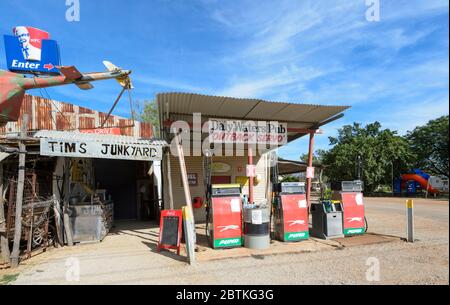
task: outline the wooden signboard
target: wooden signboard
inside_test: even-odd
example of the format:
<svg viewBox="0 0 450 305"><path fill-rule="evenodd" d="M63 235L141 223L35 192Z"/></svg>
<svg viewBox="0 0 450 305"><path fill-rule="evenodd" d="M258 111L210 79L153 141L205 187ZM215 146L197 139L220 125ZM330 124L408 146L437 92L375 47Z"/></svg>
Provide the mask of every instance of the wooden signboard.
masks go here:
<svg viewBox="0 0 450 305"><path fill-rule="evenodd" d="M180 255L180 248L182 229L182 210L161 210L160 227L159 241L157 249L158 253L161 249L177 249L177 254Z"/></svg>

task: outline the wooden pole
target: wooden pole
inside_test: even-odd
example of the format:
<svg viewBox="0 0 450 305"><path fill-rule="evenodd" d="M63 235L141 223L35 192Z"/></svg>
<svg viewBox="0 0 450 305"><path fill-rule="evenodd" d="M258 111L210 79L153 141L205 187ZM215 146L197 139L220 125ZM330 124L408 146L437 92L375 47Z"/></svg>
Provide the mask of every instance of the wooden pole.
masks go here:
<svg viewBox="0 0 450 305"><path fill-rule="evenodd" d="M62 194L60 192L62 188L59 185L60 181L58 179L57 175L60 174L58 169L62 162L63 161L61 157L58 157L56 162L54 171L55 175L53 179L53 193L54 191L53 198L54 202L53 203L53 209L55 220L55 226L57 237L57 241L59 246L64 246L64 238L63 217L63 213L61 207L61 202L63 202Z"/></svg>
<svg viewBox="0 0 450 305"><path fill-rule="evenodd" d="M73 246L73 242L72 229L70 221L69 212L69 208L70 186L70 160L69 158L65 158L64 169L64 178L65 176L64 185L64 216L63 216L65 232L67 244L69 247Z"/></svg>
<svg viewBox="0 0 450 305"><path fill-rule="evenodd" d="M175 139L178 155L181 172L184 191L185 195L186 207L182 209L184 210L185 234L185 238L187 246L188 256L189 263L192 265L195 264L195 255L196 235L195 222L192 204L192 201L190 192L184 155L182 144L180 140L178 132L174 129L175 135Z"/></svg>
<svg viewBox="0 0 450 305"><path fill-rule="evenodd" d="M169 207L171 210L174 209L173 197L172 184L172 179L171 162L170 158L171 160L170 151L167 155L167 176L168 180L169 196Z"/></svg>
<svg viewBox="0 0 450 305"><path fill-rule="evenodd" d="M312 167L313 165L314 142L314 137L315 133L314 132L310 132L309 144L308 161L308 167ZM307 178L306 181L307 181L306 196L307 203L310 208L311 206L311 190L312 178Z"/></svg>
<svg viewBox="0 0 450 305"><path fill-rule="evenodd" d="M179 133L175 131L175 138L177 149L182 179L185 196L186 205L187 205L189 209L193 219L194 219L194 215L192 205L192 201L188 182L187 173L182 145L180 141Z"/></svg>
<svg viewBox="0 0 450 305"><path fill-rule="evenodd" d="M53 198L53 208L55 220L55 226L57 237L58 244L59 246L63 246L64 242L63 234L63 230L61 225L62 221L61 222L62 216L61 218L62 213L61 211L60 200L58 200L55 195Z"/></svg>
<svg viewBox="0 0 450 305"><path fill-rule="evenodd" d="M13 250L11 256L11 268L17 268L19 264L20 246L21 237L22 231L22 213L23 197L25 174L26 148L26 146L23 141L24 140L19 140L19 161L18 178L16 199L15 212L15 230L13 246ZM27 133L28 115L24 113L20 134L20 138L22 139L26 137Z"/></svg>
<svg viewBox="0 0 450 305"><path fill-rule="evenodd" d="M0 162L0 248L1 256L3 260L3 264L9 262L10 257L10 253L8 240L6 234L6 220L4 210L4 202L5 204L4 195L3 172L3 164L4 163Z"/></svg>

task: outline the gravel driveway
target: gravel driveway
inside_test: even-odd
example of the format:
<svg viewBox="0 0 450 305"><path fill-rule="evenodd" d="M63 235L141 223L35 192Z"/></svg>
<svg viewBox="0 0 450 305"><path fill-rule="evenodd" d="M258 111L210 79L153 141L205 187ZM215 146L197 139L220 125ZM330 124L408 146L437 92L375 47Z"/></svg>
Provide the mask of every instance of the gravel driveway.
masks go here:
<svg viewBox="0 0 450 305"><path fill-rule="evenodd" d="M415 225L417 242L410 244L400 241L378 244L324 249L317 252L250 257L199 262L194 266L188 266L181 258L170 252L157 253L155 249L157 230L137 227L125 230L119 230L116 234L108 236L102 243L53 250L27 261L16 271L9 270L8 273L21 273L13 284L445 284L449 285L449 201L415 200ZM405 237L405 200L389 198L366 198L366 212L369 223L369 232ZM379 263L379 281L372 276L375 281L368 281L366 275L373 275L370 270ZM70 272L80 266L79 279L76 272Z"/></svg>

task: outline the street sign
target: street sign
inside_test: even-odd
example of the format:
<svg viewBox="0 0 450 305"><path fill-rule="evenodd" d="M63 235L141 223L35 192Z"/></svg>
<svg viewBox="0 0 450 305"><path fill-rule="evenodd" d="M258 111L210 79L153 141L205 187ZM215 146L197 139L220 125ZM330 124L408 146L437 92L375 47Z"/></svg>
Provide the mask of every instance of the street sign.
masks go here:
<svg viewBox="0 0 450 305"><path fill-rule="evenodd" d="M5 50L8 69L13 72L24 73L59 74L59 70L55 67L60 65L60 61L59 48L56 41L49 39L50 35L46 32L32 27L19 26L14 28L14 36L10 35L4 35Z"/></svg>

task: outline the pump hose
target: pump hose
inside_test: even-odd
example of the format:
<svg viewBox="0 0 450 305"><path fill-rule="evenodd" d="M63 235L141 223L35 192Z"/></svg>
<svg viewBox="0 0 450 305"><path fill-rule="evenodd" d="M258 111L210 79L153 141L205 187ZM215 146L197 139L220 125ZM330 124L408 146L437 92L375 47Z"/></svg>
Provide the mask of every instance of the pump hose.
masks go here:
<svg viewBox="0 0 450 305"><path fill-rule="evenodd" d="M365 233L367 233L368 229L368 222L366 216L364 216L365 226Z"/></svg>
<svg viewBox="0 0 450 305"><path fill-rule="evenodd" d="M210 244L209 227L209 208L207 208L206 211L206 219L205 230L205 234L207 241L208 244Z"/></svg>

